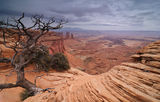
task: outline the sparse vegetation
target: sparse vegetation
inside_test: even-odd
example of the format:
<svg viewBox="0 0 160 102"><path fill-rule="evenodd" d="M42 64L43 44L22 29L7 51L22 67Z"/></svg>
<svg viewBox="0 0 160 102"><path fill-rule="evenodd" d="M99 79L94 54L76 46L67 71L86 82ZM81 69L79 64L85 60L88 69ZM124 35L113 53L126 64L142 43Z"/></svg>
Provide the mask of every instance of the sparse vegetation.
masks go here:
<svg viewBox="0 0 160 102"><path fill-rule="evenodd" d="M54 17L47 19L41 15L36 15L32 16L30 20L32 23L30 27L27 26L24 21L25 16L24 13L19 17L17 18L9 18L5 21L0 21L0 29L2 33L0 33L0 36L2 40L2 44L7 48L9 48L13 50L14 51L14 55L10 58L0 58L0 63L5 63L12 62L10 63L13 67L13 68L17 75L17 79L15 84L11 83L0 84L0 88L1 90L3 89L16 87L20 87L24 88L30 92L28 93L32 93L35 94L41 91L46 91L46 89L42 89L36 86L36 83L33 83L25 78L25 70L26 66L32 63L35 63L37 66L37 68L47 71L50 66L50 57L46 48L38 43L39 39L40 38L44 35L49 33L49 30L61 29L66 22L64 19L57 19ZM66 66L62 66L62 63L67 62L65 61L63 62L58 61L59 66L63 68L61 69L65 69L69 68L64 64ZM61 57L59 58L63 60L63 58Z"/></svg>
<svg viewBox="0 0 160 102"><path fill-rule="evenodd" d="M56 53L56 54L52 56L51 61L51 67L56 70L59 71L64 71L69 69L70 68L68 60L64 55L63 53Z"/></svg>
<svg viewBox="0 0 160 102"><path fill-rule="evenodd" d="M37 70L42 71L40 70L44 71L48 71L50 67L50 62L51 58L49 54L48 48L44 46L40 46L40 47L34 49L35 53L34 57L32 61L32 63L34 63L37 67L36 66Z"/></svg>

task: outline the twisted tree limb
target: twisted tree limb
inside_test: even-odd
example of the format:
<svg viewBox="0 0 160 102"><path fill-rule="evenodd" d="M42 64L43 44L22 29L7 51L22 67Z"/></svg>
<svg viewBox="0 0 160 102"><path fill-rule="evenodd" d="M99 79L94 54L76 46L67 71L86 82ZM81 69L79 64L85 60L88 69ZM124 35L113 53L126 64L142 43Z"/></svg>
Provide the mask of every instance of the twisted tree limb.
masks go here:
<svg viewBox="0 0 160 102"><path fill-rule="evenodd" d="M24 69L26 66L26 65L30 64L34 57L32 56L36 55L36 52L32 50L35 48L38 48L39 45L37 43L40 37L41 37L49 32L49 30L53 30L62 28L63 27L62 25L68 22L62 19L58 21L53 17L49 19L44 18L42 15L35 15L31 17L31 19L32 25L29 27L26 26L23 21L25 17L24 13L22 13L22 15L17 19L15 19L15 18L11 20L7 19L7 22L1 21L0 22L0 28L2 32L2 36L0 36L1 37L3 38L3 44L6 48L10 48L11 49L15 52L12 58L0 58L0 63L7 63L11 62L11 64L13 67L13 68L17 75L17 80L15 84L11 83L6 84L0 84L0 89L10 88L17 87L21 87L26 89L32 93L36 94L37 93L40 91L45 91L48 89L44 89L46 90L37 87L36 85L25 78L25 73ZM52 24L56 25L57 26L52 26ZM23 56L27 56L27 60L25 57ZM13 39L14 37L14 41Z"/></svg>

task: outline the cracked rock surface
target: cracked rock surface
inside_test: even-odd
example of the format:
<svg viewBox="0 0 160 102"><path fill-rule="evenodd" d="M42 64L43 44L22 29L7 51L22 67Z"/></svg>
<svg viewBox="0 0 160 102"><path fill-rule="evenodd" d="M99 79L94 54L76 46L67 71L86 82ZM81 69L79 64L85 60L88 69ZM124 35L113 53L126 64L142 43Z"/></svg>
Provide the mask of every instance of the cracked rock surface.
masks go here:
<svg viewBox="0 0 160 102"><path fill-rule="evenodd" d="M128 63L126 62L114 67L108 72L98 75L89 75L77 69L71 68L69 71L62 73L59 72L51 73L45 76L38 80L38 86L45 88L49 87L56 88L51 92L46 92L38 94L25 100L24 102L160 102L160 41L157 41L152 43L145 47L135 55L131 57L135 60L132 62Z"/></svg>

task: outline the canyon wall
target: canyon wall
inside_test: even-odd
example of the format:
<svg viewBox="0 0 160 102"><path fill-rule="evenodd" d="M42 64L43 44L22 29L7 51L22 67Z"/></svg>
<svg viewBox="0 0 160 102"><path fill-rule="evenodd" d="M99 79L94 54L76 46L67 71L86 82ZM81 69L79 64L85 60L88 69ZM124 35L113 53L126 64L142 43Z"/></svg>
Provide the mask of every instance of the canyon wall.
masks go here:
<svg viewBox="0 0 160 102"><path fill-rule="evenodd" d="M66 32L65 39L74 39L74 37L72 33L68 32Z"/></svg>
<svg viewBox="0 0 160 102"><path fill-rule="evenodd" d="M54 54L60 52L60 53L64 53L65 51L64 40L71 39L73 39L74 38L72 33L68 32L67 31L64 35L62 32L49 32L49 33L40 38L39 43L44 45L48 47L49 49L49 53L53 55Z"/></svg>
<svg viewBox="0 0 160 102"><path fill-rule="evenodd" d="M133 62L127 63L127 62L117 66L113 67L110 71L103 74L97 75L89 75L79 70L72 68L70 70L63 73L61 72L49 73L48 75L44 76L38 80L37 79L38 85L39 87L46 88L50 87L55 89L50 90L50 92L43 92L27 99L23 102L160 102L160 41L159 41L152 43L144 48L135 55L131 56L134 58Z"/></svg>

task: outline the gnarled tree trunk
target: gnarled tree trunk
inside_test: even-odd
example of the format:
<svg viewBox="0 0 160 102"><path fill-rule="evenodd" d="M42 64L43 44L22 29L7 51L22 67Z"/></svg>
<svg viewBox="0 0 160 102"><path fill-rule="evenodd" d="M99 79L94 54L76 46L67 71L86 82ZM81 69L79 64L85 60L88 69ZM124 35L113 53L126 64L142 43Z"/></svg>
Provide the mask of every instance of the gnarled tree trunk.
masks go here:
<svg viewBox="0 0 160 102"><path fill-rule="evenodd" d="M2 37L3 41L2 41L4 46L11 49L15 52L12 58L0 58L0 63L6 63L10 62L17 74L17 80L15 84L11 83L5 84L0 84L0 89L10 88L15 87L22 87L35 94L40 91L46 91L42 89L37 87L35 87L37 86L25 78L25 76L24 69L26 65L30 64L30 63L33 58L33 56L37 54L37 51L31 51L36 49L33 48L38 48L38 44L37 43L40 37L41 37L45 34L47 34L50 29L55 30L53 29L58 29L63 27L62 25L66 23L66 21L62 19L57 21L56 20L54 17L49 19L49 20L44 18L42 15L36 15L31 17L32 26L28 27L25 25L23 21L24 17L24 13L17 19L6 20L8 22L0 21L0 31L3 33L0 33L1 34L0 37ZM57 25L53 27L52 24ZM27 58L23 57L26 56L27 56Z"/></svg>

